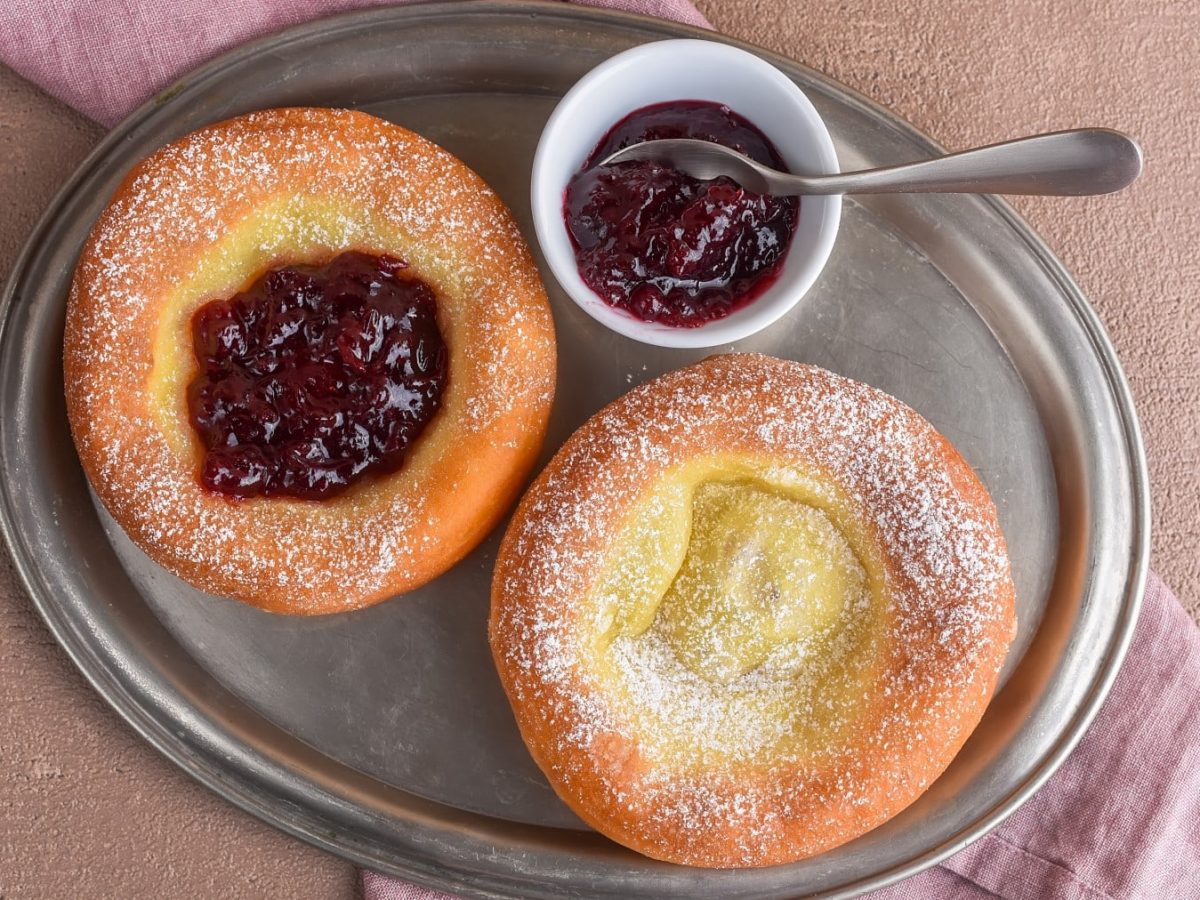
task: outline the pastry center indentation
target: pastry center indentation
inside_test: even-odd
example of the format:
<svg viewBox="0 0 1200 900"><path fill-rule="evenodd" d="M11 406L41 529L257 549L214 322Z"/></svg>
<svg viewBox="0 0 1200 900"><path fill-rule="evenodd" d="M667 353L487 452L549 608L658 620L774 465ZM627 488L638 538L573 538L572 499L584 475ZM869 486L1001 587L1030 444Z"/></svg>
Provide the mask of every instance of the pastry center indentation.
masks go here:
<svg viewBox="0 0 1200 900"><path fill-rule="evenodd" d="M867 594L867 576L847 540L823 510L749 482L710 482L698 486L693 499L691 534L683 564L658 608L659 628L681 662L691 671L711 681L726 683L762 665L780 648L792 642L817 640L837 624L847 609L857 606Z"/></svg>

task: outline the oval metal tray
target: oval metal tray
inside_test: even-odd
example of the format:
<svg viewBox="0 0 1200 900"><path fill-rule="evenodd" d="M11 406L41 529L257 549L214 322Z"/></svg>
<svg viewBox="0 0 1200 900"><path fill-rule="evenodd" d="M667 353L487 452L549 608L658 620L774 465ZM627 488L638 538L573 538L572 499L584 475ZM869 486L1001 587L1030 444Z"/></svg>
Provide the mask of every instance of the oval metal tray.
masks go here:
<svg viewBox="0 0 1200 900"><path fill-rule="evenodd" d="M552 794L519 740L485 646L489 573L497 534L449 574L412 595L358 613L307 620L277 617L195 592L145 559L93 504L64 420L60 346L67 286L84 236L125 171L155 147L208 122L260 107L313 104L358 107L395 120L443 144L482 174L512 206L532 242L527 195L529 164L541 126L558 98L579 76L611 54L648 40L680 36L726 39L662 21L555 4L449 3L364 12L310 24L236 50L189 76L120 125L83 164L38 225L7 286L0 338L0 513L18 570L50 627L98 691L147 739L196 778L265 821L364 865L453 891L489 896L761 896L852 893L896 880L938 860L994 826L1045 780L1073 745L1102 700L1126 646L1144 582L1148 542L1147 480L1134 411L1112 349L1084 298L1039 239L1001 202L988 197L912 196L848 202L834 255L816 287L788 317L739 347L801 359L874 384L920 410L961 449L993 492L1011 545L1022 623L1001 691L955 764L917 803L885 826L833 852L788 867L713 873L647 861L587 831ZM633 384L704 355L636 345L597 326L549 284L560 340L561 377L546 456L588 415ZM899 162L935 152L932 141L841 85L788 60L761 53L803 87L826 119L844 168Z"/></svg>

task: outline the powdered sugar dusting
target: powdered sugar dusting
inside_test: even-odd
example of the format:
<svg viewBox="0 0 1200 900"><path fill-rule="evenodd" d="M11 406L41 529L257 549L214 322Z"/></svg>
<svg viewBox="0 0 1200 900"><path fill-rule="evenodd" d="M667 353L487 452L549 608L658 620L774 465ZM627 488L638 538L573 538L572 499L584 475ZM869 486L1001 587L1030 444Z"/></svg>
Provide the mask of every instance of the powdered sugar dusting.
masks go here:
<svg viewBox="0 0 1200 900"><path fill-rule="evenodd" d="M912 801L941 772L982 713L1015 630L1009 564L993 507L974 475L925 421L893 397L823 370L756 356L728 355L670 374L635 390L603 411L569 441L526 498L505 540L494 593L493 642L524 733L544 736L534 755L584 816L618 839L661 858L711 865L764 865L818 852L868 830ZM707 681L680 664L657 623L639 636L606 641L589 599L597 572L632 507L663 472L704 453L743 453L770 460L763 477L786 480L790 466L832 484L863 523L882 555L874 598L849 602L831 631L778 648L766 662L725 684Z"/></svg>
<svg viewBox="0 0 1200 900"><path fill-rule="evenodd" d="M490 189L453 157L409 132L360 113L298 109L258 112L194 133L160 150L134 170L98 222L78 268L68 311L65 366L71 426L90 477L111 513L152 557L209 590L301 613L355 605L406 585L407 576L427 578L430 559L450 563L478 537L479 523L460 525L449 495L462 484L473 484L479 504L496 503L511 491L512 467L523 468L542 434L554 386L553 326L536 270L513 220ZM445 402L398 476L356 488L328 504L277 500L230 503L204 491L197 483L185 418L154 403L155 345L166 298L207 271L242 277L277 263L318 261L344 249L377 250L404 258L435 291L451 359ZM262 237L249 246L239 228ZM192 308L210 297L184 297Z"/></svg>

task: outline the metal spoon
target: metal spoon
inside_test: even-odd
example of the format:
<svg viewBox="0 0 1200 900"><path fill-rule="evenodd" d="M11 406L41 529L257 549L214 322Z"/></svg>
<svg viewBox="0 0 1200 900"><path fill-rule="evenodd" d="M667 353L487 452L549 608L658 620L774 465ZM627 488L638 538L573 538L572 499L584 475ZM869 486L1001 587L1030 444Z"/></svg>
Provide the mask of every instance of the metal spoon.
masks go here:
<svg viewBox="0 0 1200 900"><path fill-rule="evenodd" d="M840 174L817 176L795 175L776 171L722 145L700 140L671 139L642 142L616 152L599 163L603 166L635 160L657 160L702 181L725 176L754 193L784 196L922 192L995 193L1045 195L1084 195L1110 193L1126 187L1140 175L1143 163L1141 149L1133 139L1117 131L1105 129L1080 129L1028 137L912 163Z"/></svg>

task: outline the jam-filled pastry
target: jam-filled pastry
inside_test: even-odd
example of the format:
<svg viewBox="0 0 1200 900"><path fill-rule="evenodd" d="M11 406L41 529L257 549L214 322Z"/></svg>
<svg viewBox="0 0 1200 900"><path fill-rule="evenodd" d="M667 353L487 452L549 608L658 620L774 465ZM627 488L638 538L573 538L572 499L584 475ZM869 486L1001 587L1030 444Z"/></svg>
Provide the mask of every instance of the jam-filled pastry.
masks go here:
<svg viewBox="0 0 1200 900"><path fill-rule="evenodd" d="M199 588L279 612L317 614L357 608L418 586L446 570L477 544L513 502L542 444L555 382L555 343L548 303L531 255L506 207L482 180L452 155L401 127L362 113L329 109L280 109L257 112L201 129L155 152L128 174L91 233L75 273L65 322L64 363L68 414L79 456L95 492L116 521L151 558Z"/></svg>
<svg viewBox="0 0 1200 900"><path fill-rule="evenodd" d="M1005 544L989 494L956 450L913 410L878 390L814 367L758 355L730 354L667 374L627 394L594 416L569 439L523 498L503 540L493 582L490 637L496 665L528 748L560 796L582 819L620 844L657 859L707 867L765 866L793 861L828 850L867 832L914 802L944 770L980 720L1015 632L1014 593Z"/></svg>

